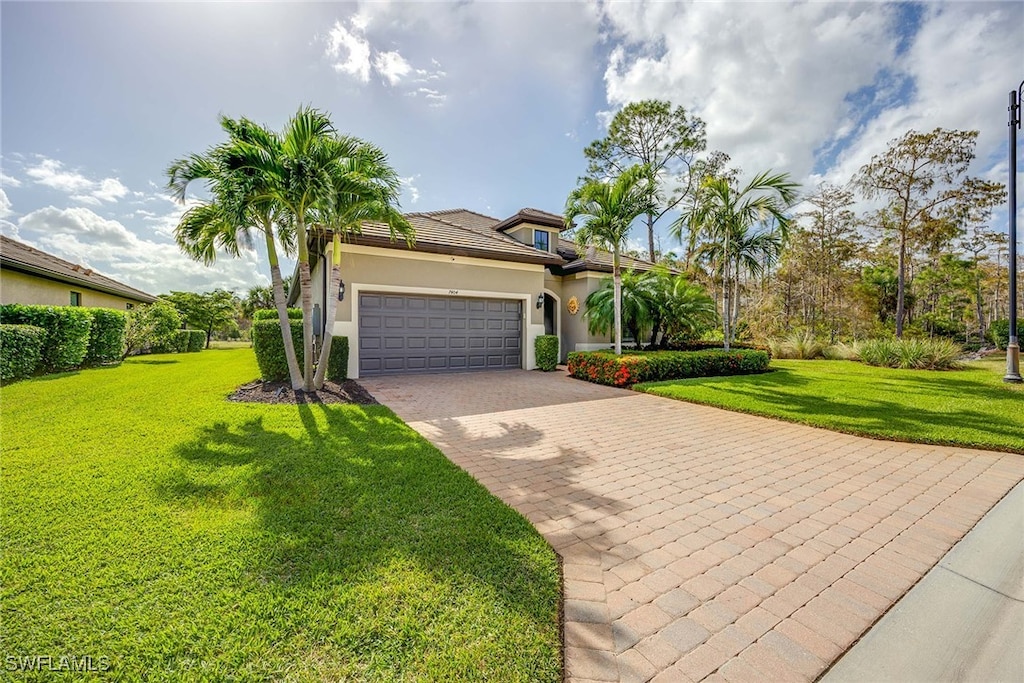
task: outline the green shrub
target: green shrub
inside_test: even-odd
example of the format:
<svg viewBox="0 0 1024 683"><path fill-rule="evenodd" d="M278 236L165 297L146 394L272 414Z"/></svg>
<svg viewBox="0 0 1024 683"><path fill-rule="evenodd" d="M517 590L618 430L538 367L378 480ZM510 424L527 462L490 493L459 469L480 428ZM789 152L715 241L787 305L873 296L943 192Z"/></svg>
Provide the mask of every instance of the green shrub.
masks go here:
<svg viewBox="0 0 1024 683"><path fill-rule="evenodd" d="M129 312L126 334L126 354L171 352L176 346L175 338L182 325L182 321L180 315L171 303L161 299L150 305L141 305Z"/></svg>
<svg viewBox="0 0 1024 683"><path fill-rule="evenodd" d="M723 350L723 340L720 339L716 340L711 340L679 341L675 340L671 343L666 345L663 350L683 351ZM771 355L771 345L766 345L743 343L730 343L730 350L755 350L762 351Z"/></svg>
<svg viewBox="0 0 1024 683"><path fill-rule="evenodd" d="M259 309L254 311L252 320L255 322L266 320L278 320L278 313L276 309ZM289 308L287 310L289 319L302 319L302 311L298 308Z"/></svg>
<svg viewBox="0 0 1024 683"><path fill-rule="evenodd" d="M809 360L823 356L825 347L810 330L803 332L794 332L784 339L772 339L768 343L773 358L786 359Z"/></svg>
<svg viewBox="0 0 1024 683"><path fill-rule="evenodd" d="M685 352L665 351L630 353L617 356L606 351L584 352L572 352L568 354L568 369L571 376L593 382L615 386L627 386L635 383L685 378L759 373L767 370L770 360L769 354L763 351L744 349L726 351L714 350Z"/></svg>
<svg viewBox="0 0 1024 683"><path fill-rule="evenodd" d="M861 350L861 343L857 341L850 342L852 343L839 342L833 345L825 347L822 351L822 355L825 359L832 360L846 360L857 361L861 360L860 354Z"/></svg>
<svg viewBox="0 0 1024 683"><path fill-rule="evenodd" d="M0 327L0 380L5 382L28 377L35 371L39 364L44 343L47 335L45 330L39 327L29 325L3 324Z"/></svg>
<svg viewBox="0 0 1024 683"><path fill-rule="evenodd" d="M185 353L188 351L192 330L182 329L178 329L171 334L165 337L160 341L154 343L151 348L151 353ZM203 334L205 340L205 333L199 332Z"/></svg>
<svg viewBox="0 0 1024 683"><path fill-rule="evenodd" d="M536 363L539 369L543 371L548 372L555 370L557 366L559 351L559 339L557 335L540 335L535 340L535 347Z"/></svg>
<svg viewBox="0 0 1024 683"><path fill-rule="evenodd" d="M866 341L861 345L860 360L869 365L902 369L917 369L938 370L959 369L959 358L962 354L962 349L955 343L945 338L923 339L894 339L885 338Z"/></svg>
<svg viewBox="0 0 1024 683"><path fill-rule="evenodd" d="M348 378L347 374L349 357L349 342L348 337L342 336L333 337L326 375L327 379L338 382L342 382Z"/></svg>
<svg viewBox="0 0 1024 683"><path fill-rule="evenodd" d="M1005 350L1009 341L1009 332L1010 326L1008 318L1007 319L993 320L990 324L987 334L988 337L999 350Z"/></svg>
<svg viewBox="0 0 1024 683"><path fill-rule="evenodd" d="M271 320L259 320L253 323L251 330L252 342L263 381L288 380L289 376L287 361L285 355L280 324L276 318ZM293 342L300 369L304 362L304 356L301 320L292 320L290 324ZM345 347L346 357L348 349L346 342ZM346 375L347 373L347 357L346 359Z"/></svg>
<svg viewBox="0 0 1024 683"><path fill-rule="evenodd" d="M89 365L97 365L105 363L119 362L123 357L125 348L127 323L128 317L126 313L118 310L101 308L89 309L92 319L88 348L84 362Z"/></svg>
<svg viewBox="0 0 1024 683"><path fill-rule="evenodd" d="M206 342L206 333L201 330L186 330L189 334L187 342L187 352L200 352L205 348Z"/></svg>
<svg viewBox="0 0 1024 683"><path fill-rule="evenodd" d="M0 323L7 324L31 325L44 329L46 333L41 356L41 368L47 372L60 372L74 369L81 365L88 349L92 321L92 317L88 309L72 306L47 306L12 304L0 305Z"/></svg>

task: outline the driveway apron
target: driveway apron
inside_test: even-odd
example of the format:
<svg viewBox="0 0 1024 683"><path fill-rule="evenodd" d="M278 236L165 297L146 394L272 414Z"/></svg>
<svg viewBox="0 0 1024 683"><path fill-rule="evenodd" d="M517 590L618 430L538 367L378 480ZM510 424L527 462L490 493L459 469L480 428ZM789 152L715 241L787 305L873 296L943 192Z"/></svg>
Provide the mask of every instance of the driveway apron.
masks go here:
<svg viewBox="0 0 1024 683"><path fill-rule="evenodd" d="M564 576L564 635L566 674L570 681L814 680L846 651L1024 476L1023 456L968 449L873 440L576 381L563 373L508 371L363 379L364 387L492 492L528 518L562 557Z"/></svg>

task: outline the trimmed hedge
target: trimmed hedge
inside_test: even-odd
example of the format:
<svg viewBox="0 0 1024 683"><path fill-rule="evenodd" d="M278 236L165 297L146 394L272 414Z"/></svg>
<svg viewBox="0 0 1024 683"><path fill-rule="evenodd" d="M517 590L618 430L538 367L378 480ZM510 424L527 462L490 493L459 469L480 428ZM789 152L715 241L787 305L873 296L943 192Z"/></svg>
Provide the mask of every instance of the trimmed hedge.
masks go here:
<svg viewBox="0 0 1024 683"><path fill-rule="evenodd" d="M725 351L720 349L703 351L666 351L629 353L618 356L606 351L582 352L572 352L568 354L568 370L573 377L597 383L621 387L643 382L700 377L762 373L767 370L770 361L769 354L763 351L744 349Z"/></svg>
<svg viewBox="0 0 1024 683"><path fill-rule="evenodd" d="M539 369L546 372L556 370L559 350L559 339L557 335L540 335L535 340L535 347L536 363Z"/></svg>
<svg viewBox="0 0 1024 683"><path fill-rule="evenodd" d="M723 341L696 341L674 342L669 344L662 350L677 351L693 351L716 350L723 350ZM756 350L766 352L771 358L771 348L767 345L763 345L734 342L730 344L730 350Z"/></svg>
<svg viewBox="0 0 1024 683"><path fill-rule="evenodd" d="M335 336L332 341L331 348L326 375L327 379L338 382L342 382L348 378L347 374L349 355L349 344L348 337L342 336Z"/></svg>
<svg viewBox="0 0 1024 683"><path fill-rule="evenodd" d="M280 324L275 314L274 319L256 320L251 329L252 342L261 376L264 381L289 380L289 373L283 343ZM293 343L298 363L301 369L304 362L304 353L301 320L292 319L290 323ZM347 343L345 349L347 368Z"/></svg>
<svg viewBox="0 0 1024 683"><path fill-rule="evenodd" d="M34 372L40 361L43 346L47 335L45 330L39 327L28 325L15 325L1 324L0 329L0 381L7 381L29 377Z"/></svg>
<svg viewBox="0 0 1024 683"><path fill-rule="evenodd" d="M88 349L84 360L85 364L94 365L115 362L120 362L124 354L126 341L127 313L118 310L101 308L89 309L92 319Z"/></svg>
<svg viewBox="0 0 1024 683"><path fill-rule="evenodd" d="M30 325L44 329L46 334L41 354L40 367L47 372L60 372L74 369L81 365L88 350L92 320L92 316L87 308L71 306L48 306L13 304L0 305L0 324Z"/></svg>
<svg viewBox="0 0 1024 683"><path fill-rule="evenodd" d="M253 322L268 320L278 320L278 313L276 309L259 309L253 312ZM287 311L289 319L295 320L296 319L301 321L302 317L302 311L298 308L288 308Z"/></svg>
<svg viewBox="0 0 1024 683"><path fill-rule="evenodd" d="M187 341L186 350L188 352L200 352L205 348L206 342L206 333L201 330L186 330L189 334Z"/></svg>

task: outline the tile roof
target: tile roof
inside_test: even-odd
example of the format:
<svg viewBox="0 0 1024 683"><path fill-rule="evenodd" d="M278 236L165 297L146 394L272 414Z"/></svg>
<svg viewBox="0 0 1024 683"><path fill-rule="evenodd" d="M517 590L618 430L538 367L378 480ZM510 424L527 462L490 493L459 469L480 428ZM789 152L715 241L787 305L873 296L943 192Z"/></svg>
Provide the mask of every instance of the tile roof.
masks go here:
<svg viewBox="0 0 1024 683"><path fill-rule="evenodd" d="M549 265L559 265L565 262L558 254L538 250L494 230L494 226L500 223L497 219L464 209L410 213L405 215L416 231L414 250L419 251ZM367 222L362 225L361 234L348 237L351 243L405 250L411 250L402 239L392 241L387 225L373 222Z"/></svg>
<svg viewBox="0 0 1024 683"><path fill-rule="evenodd" d="M465 209L452 209L404 214L416 231L414 250L435 253L471 256L501 260L543 264L556 267L560 272L569 273L587 270L610 273L612 269L612 253L597 249L590 255L581 255L575 241L563 238L557 240L556 253L545 252L518 241L501 231L522 222L531 222L541 225L565 227L562 216L536 209L524 208L508 219L501 220ZM350 243L406 250L411 250L402 239L392 241L388 227L380 223L368 222L363 224L361 234L347 237ZM622 255L621 260L623 267L641 271L649 270L655 265L647 261Z"/></svg>
<svg viewBox="0 0 1024 683"><path fill-rule="evenodd" d="M571 273L583 271L593 271L611 273L613 266L613 256L611 252L600 249L586 250L581 254L581 249L575 241L559 237L557 248L558 253L568 262L560 268L562 273ZM620 268L643 272L653 269L657 265L649 261L620 254Z"/></svg>
<svg viewBox="0 0 1024 683"><path fill-rule="evenodd" d="M502 232L519 224L524 222L528 222L562 230L566 229L563 216L540 210L531 208L523 208L515 214L494 226L494 230Z"/></svg>
<svg viewBox="0 0 1024 683"><path fill-rule="evenodd" d="M0 234L0 266L14 270L44 277L143 302L150 303L156 301L156 297L147 293L123 284L83 266L66 261Z"/></svg>

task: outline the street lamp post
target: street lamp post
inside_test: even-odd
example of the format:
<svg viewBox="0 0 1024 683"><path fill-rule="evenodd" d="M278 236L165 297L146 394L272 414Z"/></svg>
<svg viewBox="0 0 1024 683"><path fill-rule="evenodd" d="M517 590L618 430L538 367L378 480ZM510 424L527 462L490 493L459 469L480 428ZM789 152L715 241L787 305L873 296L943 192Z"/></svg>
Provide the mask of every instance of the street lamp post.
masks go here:
<svg viewBox="0 0 1024 683"><path fill-rule="evenodd" d="M1003 380L1009 383L1022 383L1019 364L1019 346L1017 332L1017 270L1016 191L1017 169L1016 149L1017 145L1017 131L1021 126L1021 98L1024 91L1024 81L1017 90L1009 92L1009 183L1008 188L1009 240L1009 338L1007 348L1007 370Z"/></svg>

